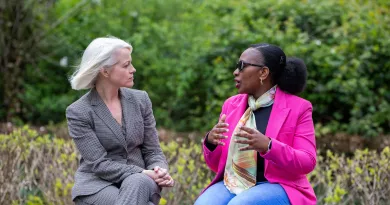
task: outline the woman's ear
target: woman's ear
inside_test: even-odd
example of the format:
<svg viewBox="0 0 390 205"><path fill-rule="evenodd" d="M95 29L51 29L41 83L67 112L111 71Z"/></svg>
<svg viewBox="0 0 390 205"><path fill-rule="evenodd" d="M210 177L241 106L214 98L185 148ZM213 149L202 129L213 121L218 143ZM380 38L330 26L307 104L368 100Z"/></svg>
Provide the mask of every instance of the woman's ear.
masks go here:
<svg viewBox="0 0 390 205"><path fill-rule="evenodd" d="M105 77L109 77L109 73L107 69L105 68L101 68L100 70L100 74Z"/></svg>
<svg viewBox="0 0 390 205"><path fill-rule="evenodd" d="M259 74L259 78L264 80L268 77L270 72L269 73L269 69L268 67L264 67L261 69L259 69L258 76Z"/></svg>

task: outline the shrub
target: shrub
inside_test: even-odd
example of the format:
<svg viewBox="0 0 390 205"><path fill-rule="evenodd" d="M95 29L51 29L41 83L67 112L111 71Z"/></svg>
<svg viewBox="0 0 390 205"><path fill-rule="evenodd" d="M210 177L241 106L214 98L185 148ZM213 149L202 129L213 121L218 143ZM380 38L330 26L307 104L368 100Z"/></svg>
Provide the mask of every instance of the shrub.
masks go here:
<svg viewBox="0 0 390 205"><path fill-rule="evenodd" d="M22 92L17 93L22 105L21 118L34 123L58 122L65 119L64 108L84 92L72 92L66 78L77 63L83 50L92 39L100 36L113 35L127 40L134 46L133 61L136 68L136 88L146 90L152 100L158 125L178 131L189 130L204 131L210 129L218 117L223 102L227 97L236 93L233 83L232 72L241 52L251 44L261 42L270 42L281 46L287 55L303 58L307 65L309 76L306 91L301 95L314 103L313 117L318 126L318 134L325 134L343 131L348 133L374 137L381 133L390 134L390 71L390 38L390 6L388 1L353 0L349 1L331 0L326 1L310 0L293 1L285 0L276 1L233 0L185 1L170 0L146 2L142 0L122 1L114 5L110 0L90 1L57 0L52 8L54 19L62 19L55 29L49 30L44 45L52 45L41 49L42 56L37 64L26 66L19 80L23 86ZM9 110L0 108L0 117L6 115ZM59 64L66 58L67 64Z"/></svg>
<svg viewBox="0 0 390 205"><path fill-rule="evenodd" d="M31 129L27 126L19 129L15 129L11 134L0 134L0 204L9 204L13 203L20 204L71 204L70 192L73 185L73 175L77 167L77 155L75 145L71 141L57 138L53 136L45 135L41 135L36 131Z"/></svg>
<svg viewBox="0 0 390 205"><path fill-rule="evenodd" d="M76 148L71 140L59 139L54 136L42 135L26 126L7 134L0 134L0 204L26 204L30 205L51 204L72 204L70 193L73 182L73 176L78 164ZM390 192L390 148L386 147L380 153L367 150L356 150L354 156L348 157L342 154L335 154L330 151L324 152L323 157L319 151L318 163L315 169L308 177L315 190L318 200L318 204L330 205L335 204L354 204L358 205L369 204L385 205L390 203L388 196ZM179 205L177 204L192 204L201 191L211 180L214 175L206 166L203 157L200 142L180 143L173 141L160 144L170 165L170 173L176 182L175 187L163 189L161 204Z"/></svg>

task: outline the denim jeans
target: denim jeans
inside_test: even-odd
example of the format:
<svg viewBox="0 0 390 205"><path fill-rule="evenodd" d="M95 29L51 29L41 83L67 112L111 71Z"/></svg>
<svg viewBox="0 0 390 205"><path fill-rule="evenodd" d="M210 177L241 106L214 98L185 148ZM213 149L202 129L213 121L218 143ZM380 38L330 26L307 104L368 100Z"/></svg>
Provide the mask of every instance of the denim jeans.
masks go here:
<svg viewBox="0 0 390 205"><path fill-rule="evenodd" d="M210 187L196 200L195 205L252 205L290 205L288 197L281 185L277 184L273 184L266 182L261 182L256 184L256 186L252 187L238 195L233 194L227 189L222 180Z"/></svg>

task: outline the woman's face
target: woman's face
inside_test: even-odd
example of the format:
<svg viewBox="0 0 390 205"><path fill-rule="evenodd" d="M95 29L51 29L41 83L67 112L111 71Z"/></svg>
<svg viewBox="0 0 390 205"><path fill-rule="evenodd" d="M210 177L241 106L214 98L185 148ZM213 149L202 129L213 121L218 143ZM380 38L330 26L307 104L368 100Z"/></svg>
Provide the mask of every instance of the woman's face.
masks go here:
<svg viewBox="0 0 390 205"><path fill-rule="evenodd" d="M112 66L112 68L108 70L109 74L109 81L114 85L118 87L126 87L130 88L133 87L134 83L134 74L136 70L132 64L132 59L130 54L130 50L127 48L123 48L116 51L115 56L117 62L116 64Z"/></svg>
<svg viewBox="0 0 390 205"><path fill-rule="evenodd" d="M242 67L240 68L244 68L240 71L238 67L233 73L235 77L234 79L236 83L236 88L238 89L238 93L240 94L244 94L255 95L256 91L261 87L260 78L260 73L259 73L263 66L262 58L260 52L254 49L250 48L249 48L242 53L240 57L239 62L242 61ZM254 65L247 65L249 64L253 64ZM237 66L240 67L240 65Z"/></svg>

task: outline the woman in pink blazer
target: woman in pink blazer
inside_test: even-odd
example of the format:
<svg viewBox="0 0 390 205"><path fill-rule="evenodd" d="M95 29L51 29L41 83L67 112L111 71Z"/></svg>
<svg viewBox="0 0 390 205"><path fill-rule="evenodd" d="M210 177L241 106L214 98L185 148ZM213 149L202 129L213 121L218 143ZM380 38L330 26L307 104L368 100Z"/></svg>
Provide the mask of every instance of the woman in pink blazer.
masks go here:
<svg viewBox="0 0 390 205"><path fill-rule="evenodd" d="M316 167L316 153L315 134L312 116L312 106L310 102L297 96L305 87L307 74L304 62L296 58L286 58L285 54L279 47L269 44L255 44L243 52L233 74L239 94L231 97L224 102L219 121L210 132L206 135L203 146L205 160L210 169L217 174L209 186L204 190L195 203L195 205L213 204L213 205L286 204L299 205L316 204L316 196L306 176Z"/></svg>

